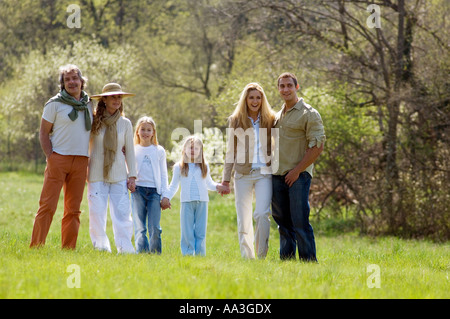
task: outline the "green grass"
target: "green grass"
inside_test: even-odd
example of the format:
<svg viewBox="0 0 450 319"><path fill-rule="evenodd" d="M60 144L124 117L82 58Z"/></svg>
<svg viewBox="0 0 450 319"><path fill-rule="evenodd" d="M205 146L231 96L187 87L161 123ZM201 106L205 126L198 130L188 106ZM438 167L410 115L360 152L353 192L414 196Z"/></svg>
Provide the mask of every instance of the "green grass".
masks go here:
<svg viewBox="0 0 450 319"><path fill-rule="evenodd" d="M210 192L210 199L206 257L182 257L179 245L179 202L177 197L172 202L172 209L163 211L161 225L163 229L163 253L159 255L122 255L93 251L88 232L89 226L87 200L83 200L80 232L76 251L60 250L61 204L56 213L44 249L28 249L34 219L42 184L42 176L26 173L0 173L0 298L228 298L270 298L449 298L449 280L450 260L448 243L438 244L425 241L404 240L390 237L375 238L361 237L354 233L330 232L311 222L316 230L316 241L319 263L315 264L292 261L280 261L278 257L278 237L276 226L272 222L269 253L265 260L245 260L240 257L233 196L223 197ZM379 265L381 288L369 288L367 280L373 273L367 271L369 264ZM80 288L69 288L67 282L72 273L66 271L71 264L78 265L80 273ZM114 244L110 221L108 227L110 241Z"/></svg>

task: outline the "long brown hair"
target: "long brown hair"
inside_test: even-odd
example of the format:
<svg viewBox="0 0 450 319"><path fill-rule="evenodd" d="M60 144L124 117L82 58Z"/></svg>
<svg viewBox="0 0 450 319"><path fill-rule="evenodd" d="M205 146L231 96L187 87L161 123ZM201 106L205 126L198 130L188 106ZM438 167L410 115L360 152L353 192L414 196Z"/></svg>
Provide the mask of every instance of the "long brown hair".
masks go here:
<svg viewBox="0 0 450 319"><path fill-rule="evenodd" d="M96 108L94 112L92 128L91 129L91 133L97 135L102 127L102 122L105 116L106 109L106 105L104 101L104 96L103 98L99 100ZM123 115L124 117L123 107L123 103L122 101L119 111L122 117Z"/></svg>

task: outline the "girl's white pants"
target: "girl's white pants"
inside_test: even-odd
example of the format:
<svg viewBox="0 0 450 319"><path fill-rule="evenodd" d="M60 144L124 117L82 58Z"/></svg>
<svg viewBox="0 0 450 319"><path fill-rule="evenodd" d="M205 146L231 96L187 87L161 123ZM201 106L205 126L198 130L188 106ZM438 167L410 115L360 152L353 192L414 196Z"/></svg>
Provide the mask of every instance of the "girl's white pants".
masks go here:
<svg viewBox="0 0 450 319"><path fill-rule="evenodd" d="M108 201L110 210L114 236L115 245L119 253L134 253L135 250L132 244L133 225L131 215L130 201L127 187L126 180L115 183L110 183L98 182L88 183L89 225L90 236L95 249L104 250L111 252L111 248L109 240L106 233Z"/></svg>
<svg viewBox="0 0 450 319"><path fill-rule="evenodd" d="M249 175L245 175L235 172L235 201L237 216L238 231L240 248L242 257L251 259L255 259L255 249L258 258L265 258L268 251L268 244L270 228L270 208L272 196L272 174L261 174L260 169L252 170ZM253 199L253 189L256 197L254 212L252 207ZM255 222L255 232L253 229L253 218Z"/></svg>

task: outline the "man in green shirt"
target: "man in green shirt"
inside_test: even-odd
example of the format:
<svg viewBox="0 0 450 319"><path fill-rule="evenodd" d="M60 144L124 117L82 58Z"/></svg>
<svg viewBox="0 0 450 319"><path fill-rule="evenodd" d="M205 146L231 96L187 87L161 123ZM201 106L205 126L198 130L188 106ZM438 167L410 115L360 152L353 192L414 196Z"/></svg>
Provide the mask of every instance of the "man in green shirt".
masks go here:
<svg viewBox="0 0 450 319"><path fill-rule="evenodd" d="M278 88L280 95L284 101L282 108L276 115L274 127L278 129L279 138L276 149L279 158L278 169L274 174L272 180L273 189L272 206L272 215L278 226L280 237L280 259L286 259L295 258L296 248L298 251L300 260L317 261L314 235L312 227L309 222L310 207L309 202L309 192L313 171L313 164L323 150L325 139L324 127L319 113L297 96L298 84L297 78L292 73L282 73L278 79Z"/></svg>

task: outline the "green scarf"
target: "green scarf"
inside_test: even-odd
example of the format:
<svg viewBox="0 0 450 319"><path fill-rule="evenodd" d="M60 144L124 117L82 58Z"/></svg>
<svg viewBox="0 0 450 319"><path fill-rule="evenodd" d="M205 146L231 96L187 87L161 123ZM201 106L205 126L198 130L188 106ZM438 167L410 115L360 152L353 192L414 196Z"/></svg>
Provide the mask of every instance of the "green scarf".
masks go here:
<svg viewBox="0 0 450 319"><path fill-rule="evenodd" d="M65 91L63 88L58 94L50 99L46 104L53 102L60 102L69 105L73 107L73 109L68 115L71 120L74 121L78 118L78 111L84 111L85 119L85 127L87 131L91 130L92 123L91 122L89 110L88 106L87 106L90 100L86 92L82 91L81 94L81 98L79 101Z"/></svg>
<svg viewBox="0 0 450 319"><path fill-rule="evenodd" d="M121 116L119 109L114 114L110 115L108 111L105 110L104 115L102 122L105 126L106 130L105 131L103 142L104 152L104 162L103 173L104 179L108 179L109 173L115 159L116 152L117 146L117 127L116 123Z"/></svg>

